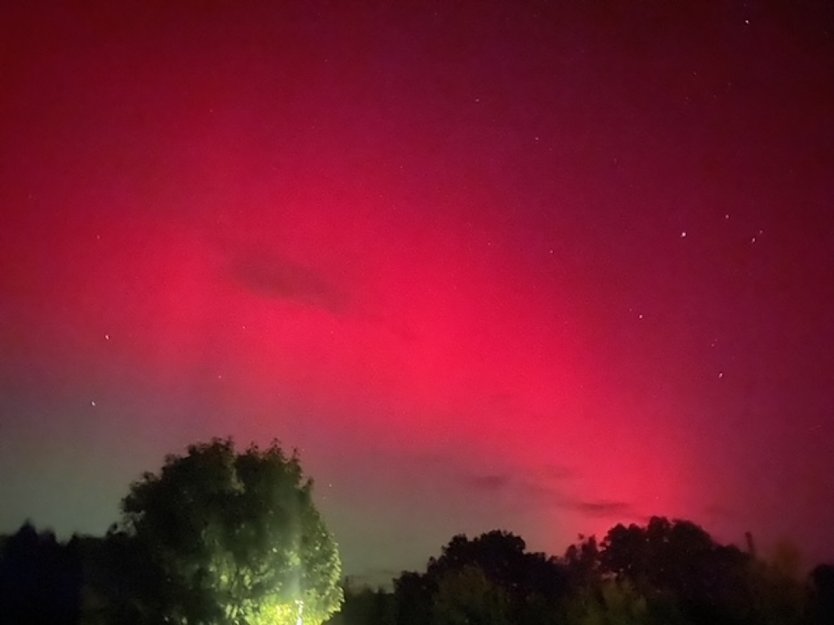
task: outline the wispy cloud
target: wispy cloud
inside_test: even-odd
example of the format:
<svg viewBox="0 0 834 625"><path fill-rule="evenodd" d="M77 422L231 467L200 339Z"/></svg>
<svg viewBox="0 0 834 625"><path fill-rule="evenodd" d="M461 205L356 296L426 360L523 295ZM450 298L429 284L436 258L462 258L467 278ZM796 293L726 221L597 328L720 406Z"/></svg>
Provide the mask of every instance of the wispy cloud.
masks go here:
<svg viewBox="0 0 834 625"><path fill-rule="evenodd" d="M275 254L260 252L250 252L237 257L232 261L231 272L232 278L244 287L263 296L290 301L327 310L335 314L342 314L348 306L348 299L345 293L319 272L308 266L300 264Z"/></svg>
<svg viewBox="0 0 834 625"><path fill-rule="evenodd" d="M556 480L563 480L575 478L577 477L577 470L566 465L556 464L549 464L544 467L543 474L547 477Z"/></svg>
<svg viewBox="0 0 834 625"><path fill-rule="evenodd" d="M620 501L600 500L595 501L568 501L563 503L564 507L571 508L592 517L618 517L632 513L632 504Z"/></svg>
<svg viewBox="0 0 834 625"><path fill-rule="evenodd" d="M467 477L465 482L468 487L479 490L493 492L505 489L511 482L510 476L498 474L486 474Z"/></svg>

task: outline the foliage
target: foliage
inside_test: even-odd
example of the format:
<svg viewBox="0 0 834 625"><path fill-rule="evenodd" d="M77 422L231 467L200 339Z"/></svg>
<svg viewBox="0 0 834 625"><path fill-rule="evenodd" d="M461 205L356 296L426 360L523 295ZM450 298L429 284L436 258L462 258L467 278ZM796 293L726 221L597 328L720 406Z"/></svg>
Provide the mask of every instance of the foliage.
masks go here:
<svg viewBox="0 0 834 625"><path fill-rule="evenodd" d="M83 595L82 625L155 625L160 622L160 615L166 614L166 606L174 601L164 577L164 573L154 562L147 551L129 535L113 527L104 538L87 536L79 539L79 546L82 556L85 583Z"/></svg>
<svg viewBox="0 0 834 625"><path fill-rule="evenodd" d="M329 621L328 625L394 625L394 606L392 593L379 589L375 590L365 587L356 589L346 582L344 588L344 600L341 611Z"/></svg>
<svg viewBox="0 0 834 625"><path fill-rule="evenodd" d="M438 625L510 625L510 604L508 594L500 585L489 579L479 566L468 564L461 568L446 571L439 580L437 592L434 598L433 609L434 622Z"/></svg>
<svg viewBox="0 0 834 625"><path fill-rule="evenodd" d="M437 591L437 583L423 574L413 572L404 572L394 580L394 594L395 600L394 605L395 625L428 625L432 623L433 615L432 605L434 595Z"/></svg>
<svg viewBox="0 0 834 625"><path fill-rule="evenodd" d="M110 533L111 546L123 542L147 558L146 572L155 572L162 581L161 587L139 584L148 592L138 599L137 612L173 623L272 624L294 625L301 608L305 623L318 625L338 609L343 595L338 583L341 571L338 549L311 500L312 481L304 478L297 456L287 457L276 443L263 450L255 446L236 454L232 441L215 439L209 443L190 446L186 456L169 456L159 474L146 473L141 481L134 483L122 503L123 517L120 531Z"/></svg>
<svg viewBox="0 0 834 625"><path fill-rule="evenodd" d="M527 552L523 539L509 532L491 531L471 540L463 535L456 536L443 548L440 558L430 558L425 574L403 573L395 582L396 625L453 625L463 622L539 624L554 620L557 615L558 601L567 589L565 568L553 558L547 558L543 554Z"/></svg>
<svg viewBox="0 0 834 625"><path fill-rule="evenodd" d="M569 546L565 553L563 561L566 568L568 583L572 591L576 591L598 585L601 580L601 568L599 548L595 536L586 537L579 535L580 543Z"/></svg>
<svg viewBox="0 0 834 625"><path fill-rule="evenodd" d="M682 611L688 622L699 623L735 622L744 618L749 609L749 568L752 557L734 547L718 545L702 528L688 521L673 521L660 517L652 517L646 527L617 525L609 531L602 543L599 557L602 572L622 581L626 580L647 597L651 609L666 614L668 605L676 606L673 612Z"/></svg>
<svg viewBox="0 0 834 625"><path fill-rule="evenodd" d="M786 543L779 544L774 554L768 560L757 560L750 563L748 576L750 589L748 602L751 619L759 625L789 625L805 622L805 605L808 593L807 585L800 581L800 557L798 551L792 546Z"/></svg>
<svg viewBox="0 0 834 625"><path fill-rule="evenodd" d="M568 605L568 622L578 625L644 625L652 622L645 597L628 581L605 580L596 585L582 588L573 594Z"/></svg>

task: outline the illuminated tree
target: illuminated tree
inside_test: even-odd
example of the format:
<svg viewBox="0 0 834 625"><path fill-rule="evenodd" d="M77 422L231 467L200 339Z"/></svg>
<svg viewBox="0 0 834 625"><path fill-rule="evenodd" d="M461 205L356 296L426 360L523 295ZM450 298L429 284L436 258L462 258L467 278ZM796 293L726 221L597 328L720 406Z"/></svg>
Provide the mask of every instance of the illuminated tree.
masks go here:
<svg viewBox="0 0 834 625"><path fill-rule="evenodd" d="M337 547L311 500L312 482L303 475L297 456L287 457L276 443L263 450L255 446L236 454L232 441L216 439L209 443L190 446L186 456L169 456L159 474L146 473L140 481L133 484L122 504L122 529L161 578L164 597L153 596L154 609L169 623L244 625L295 625L301 616L305 625L319 625L338 609L342 601L340 560Z"/></svg>

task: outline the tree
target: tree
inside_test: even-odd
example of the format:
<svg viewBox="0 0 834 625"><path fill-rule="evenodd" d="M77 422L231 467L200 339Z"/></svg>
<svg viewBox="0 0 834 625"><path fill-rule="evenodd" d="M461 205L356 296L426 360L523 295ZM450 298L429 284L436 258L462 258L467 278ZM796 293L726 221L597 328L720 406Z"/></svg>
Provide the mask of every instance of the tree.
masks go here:
<svg viewBox="0 0 834 625"><path fill-rule="evenodd" d="M572 591L589 588L598 585L602 579L599 549L595 536L586 537L579 535L580 542L569 546L566 551L563 560L565 566L569 585Z"/></svg>
<svg viewBox="0 0 834 625"><path fill-rule="evenodd" d="M27 522L15 534L0 541L0 622L10 625L68 625L77 623L80 611L82 578L81 571L81 562L75 538L66 544L58 542L54 534L50 531L39 533L31 523Z"/></svg>
<svg viewBox="0 0 834 625"><path fill-rule="evenodd" d="M810 575L812 585L809 599L810 617L810 622L817 625L834 623L834 564L820 564L813 569Z"/></svg>
<svg viewBox="0 0 834 625"><path fill-rule="evenodd" d="M644 625L652 622L645 597L640 594L628 580L612 580L596 580L584 588L578 587L569 601L567 613L567 621L579 625ZM662 620L667 624L671 622L667 620Z"/></svg>
<svg viewBox="0 0 834 625"><path fill-rule="evenodd" d="M329 621L327 625L394 625L394 613L393 594L380 588L374 590L366 586L356 587L351 584L350 580L345 580L344 587L344 602L340 611Z"/></svg>
<svg viewBox="0 0 834 625"><path fill-rule="evenodd" d="M396 625L430 625L432 621L432 605L434 595L437 591L437 585L424 574L414 572L404 571L398 578L394 579L394 620Z"/></svg>
<svg viewBox="0 0 834 625"><path fill-rule="evenodd" d="M495 530L471 540L464 535L457 535L444 547L439 558L430 558L425 574L404 573L395 582L396 624L400 625L455 624L462 621L499 623L507 621L520 625L535 624L540 625L558 617L556 608L567 590L567 575L564 567L553 558L546 558L544 554L526 552L525 540L511 533Z"/></svg>
<svg viewBox="0 0 834 625"><path fill-rule="evenodd" d="M749 568L749 605L752 621L759 625L795 625L804 621L808 588L800 576L801 558L797 549L789 543L782 541L768 559L752 561Z"/></svg>
<svg viewBox="0 0 834 625"><path fill-rule="evenodd" d="M527 552L525 541L520 537L510 532L493 530L470 540L464 535L457 535L443 548L441 557L429 559L427 575L437 581L446 571L463 569L467 564L479 567L488 579L502 587L517 598L522 599L533 593L555 597L564 594L567 586L567 575L565 569L554 558L547 558L544 554Z"/></svg>
<svg viewBox="0 0 834 625"><path fill-rule="evenodd" d="M652 517L646 527L618 525L611 529L601 544L600 558L602 571L621 581L627 580L648 599L650 612L661 613L668 623L670 613L679 610L690 623L703 623L740 622L751 617L751 594L754 581L751 571L752 558L735 547L719 545L699 526L688 521L679 520L671 521L661 517Z"/></svg>
<svg viewBox="0 0 834 625"><path fill-rule="evenodd" d="M439 581L438 590L434 598L433 607L434 622L438 625L509 625L511 622L509 597L502 587L489 579L481 568L475 565L468 564L459 569L445 571Z"/></svg>
<svg viewBox="0 0 834 625"><path fill-rule="evenodd" d="M147 559L148 567L154 569L161 580L152 597L140 598L140 612L147 616L146 620L163 619L171 623L241 625L277 624L294 625L301 615L305 624L319 625L338 609L343 598L340 586L341 565L338 548L311 500L312 482L303 475L297 455L287 457L275 441L266 450L253 445L244 452L236 454L232 440L213 439L210 443L189 446L186 456L168 456L160 474L147 473L131 487L123 502L121 528L110 537L114 541L120 534Z"/></svg>

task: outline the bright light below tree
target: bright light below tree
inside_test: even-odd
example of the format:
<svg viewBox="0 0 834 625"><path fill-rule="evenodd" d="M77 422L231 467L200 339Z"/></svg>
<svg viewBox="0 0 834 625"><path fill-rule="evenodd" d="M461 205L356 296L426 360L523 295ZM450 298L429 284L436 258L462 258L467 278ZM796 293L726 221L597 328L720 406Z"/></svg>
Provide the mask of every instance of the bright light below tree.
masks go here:
<svg viewBox="0 0 834 625"><path fill-rule="evenodd" d="M146 473L122 502L124 531L135 540L163 582L163 596L149 601L142 611L159 611L158 616L172 623L208 623L228 625L295 625L302 619L308 625L319 625L338 609L342 602L340 557L337 546L311 500L312 481L303 475L297 455L286 456L276 442L263 450L254 445L237 454L232 441L216 439L209 443L189 446L186 456L169 456L159 474Z"/></svg>

